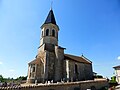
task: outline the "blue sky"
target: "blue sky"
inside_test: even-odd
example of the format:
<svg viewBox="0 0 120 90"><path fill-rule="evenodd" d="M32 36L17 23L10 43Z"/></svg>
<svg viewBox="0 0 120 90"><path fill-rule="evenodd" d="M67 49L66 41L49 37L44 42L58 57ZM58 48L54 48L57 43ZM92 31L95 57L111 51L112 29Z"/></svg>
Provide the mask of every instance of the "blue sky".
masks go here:
<svg viewBox="0 0 120 90"><path fill-rule="evenodd" d="M60 45L66 48L65 53L69 53L71 54L80 56L83 52L84 57L85 56L93 62L93 70L99 74L104 76L105 77L110 77L113 75L114 71L112 67L120 64L120 9L120 1L118 0L53 0L53 9L57 23L58 24L60 28L59 35L59 45ZM40 27L44 22L47 16L51 6L51 0L0 0L0 74L1 74L5 77L13 77L15 78L20 76L21 75L27 75L27 72L28 62L32 61L35 57L37 53L37 48L39 47L40 39Z"/></svg>

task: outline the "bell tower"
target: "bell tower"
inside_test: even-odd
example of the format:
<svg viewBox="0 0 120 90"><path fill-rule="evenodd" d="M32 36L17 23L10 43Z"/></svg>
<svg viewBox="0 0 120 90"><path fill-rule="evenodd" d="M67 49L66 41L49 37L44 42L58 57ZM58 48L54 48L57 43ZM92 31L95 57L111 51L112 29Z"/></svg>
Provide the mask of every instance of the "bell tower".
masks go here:
<svg viewBox="0 0 120 90"><path fill-rule="evenodd" d="M42 46L44 44L52 44L56 46L58 45L58 34L59 28L57 24L56 25L56 21L54 15L52 8L49 12L49 13L44 23L41 27L41 33L40 46Z"/></svg>
<svg viewBox="0 0 120 90"><path fill-rule="evenodd" d="M55 17L52 8L49 12L47 17L44 23L41 27L41 32L40 43L40 47L38 49L38 54L36 58L40 58L40 61L41 63L39 67L43 70L40 70L41 72L37 77L41 78L39 80L43 82L49 81L53 80L54 82L59 81L61 80L62 76L62 72L60 68L62 67L62 62L64 58L64 49L59 46L58 43L58 36L59 28L57 24L56 23ZM59 73L60 75L57 74Z"/></svg>
<svg viewBox="0 0 120 90"><path fill-rule="evenodd" d="M41 32L40 43L40 47L38 49L38 54L36 56L35 60L33 60L33 61L29 63L28 73L28 77L27 82L30 83L34 83L36 79L38 81L36 82L45 83L47 81L52 81L54 82L61 81L62 78L63 80L63 72L64 56L64 48L60 47L58 44L58 34L59 28L57 24L56 23L55 17L52 8L49 12L47 17L44 23L41 27Z"/></svg>

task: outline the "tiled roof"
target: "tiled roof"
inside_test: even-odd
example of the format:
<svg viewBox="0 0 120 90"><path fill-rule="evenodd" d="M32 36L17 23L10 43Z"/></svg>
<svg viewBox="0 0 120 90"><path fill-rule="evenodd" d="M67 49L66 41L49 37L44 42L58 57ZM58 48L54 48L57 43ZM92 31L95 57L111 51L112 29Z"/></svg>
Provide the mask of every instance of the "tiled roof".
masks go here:
<svg viewBox="0 0 120 90"><path fill-rule="evenodd" d="M27 64L39 64L40 62L40 58L37 58L35 59L29 63Z"/></svg>
<svg viewBox="0 0 120 90"><path fill-rule="evenodd" d="M76 61L82 63L92 64L92 62L86 58L82 56L80 57L81 56L76 56L68 54L65 54L64 56L64 60L65 59ZM37 58L35 59L28 64L39 64L40 62L41 60L42 62L41 58Z"/></svg>
<svg viewBox="0 0 120 90"><path fill-rule="evenodd" d="M53 10L51 9L47 17L47 19L46 19L44 24L46 24L51 23L56 25L56 21L54 15Z"/></svg>
<svg viewBox="0 0 120 90"><path fill-rule="evenodd" d="M71 60L83 63L92 64L92 62L86 58L82 56L80 57L81 56L76 56L68 54L63 55L65 56L65 59Z"/></svg>
<svg viewBox="0 0 120 90"><path fill-rule="evenodd" d="M120 64L119 66L112 67L114 68L117 69L115 68L120 68Z"/></svg>

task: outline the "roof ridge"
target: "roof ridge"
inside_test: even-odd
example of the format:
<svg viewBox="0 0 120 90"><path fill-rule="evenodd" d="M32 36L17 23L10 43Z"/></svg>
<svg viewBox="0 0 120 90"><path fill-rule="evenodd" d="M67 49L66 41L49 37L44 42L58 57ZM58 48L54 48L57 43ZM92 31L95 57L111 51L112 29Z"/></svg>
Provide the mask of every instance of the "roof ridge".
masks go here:
<svg viewBox="0 0 120 90"><path fill-rule="evenodd" d="M84 63L88 63L90 64L93 63L89 60L80 56L77 56L69 54L65 54L66 58L80 62Z"/></svg>
<svg viewBox="0 0 120 90"><path fill-rule="evenodd" d="M88 61L88 62L92 63L92 61L91 61L83 55L81 57Z"/></svg>
<svg viewBox="0 0 120 90"><path fill-rule="evenodd" d="M67 55L68 55L76 57L81 57L79 56L68 54L64 54Z"/></svg>

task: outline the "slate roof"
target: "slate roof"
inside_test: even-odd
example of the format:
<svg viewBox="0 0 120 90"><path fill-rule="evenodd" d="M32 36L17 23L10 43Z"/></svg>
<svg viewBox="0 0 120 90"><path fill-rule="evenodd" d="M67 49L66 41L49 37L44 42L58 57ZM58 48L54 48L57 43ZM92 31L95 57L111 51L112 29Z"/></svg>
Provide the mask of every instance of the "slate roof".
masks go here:
<svg viewBox="0 0 120 90"><path fill-rule="evenodd" d="M117 69L115 68L120 68L120 64L119 66L112 67L114 68Z"/></svg>
<svg viewBox="0 0 120 90"><path fill-rule="evenodd" d="M63 55L65 56L65 59L76 61L82 63L92 64L92 62L86 58L82 55L83 56L76 56L68 54Z"/></svg>
<svg viewBox="0 0 120 90"><path fill-rule="evenodd" d="M92 62L82 55L83 56L76 56L68 54L64 54L64 59L67 60L65 59L76 61L81 63L92 64ZM37 58L35 59L29 63L27 64L39 64L41 59L42 58Z"/></svg>
<svg viewBox="0 0 120 90"><path fill-rule="evenodd" d="M56 25L56 21L54 15L53 10L51 9L47 17L47 19L46 19L44 24L46 24L51 23Z"/></svg>

